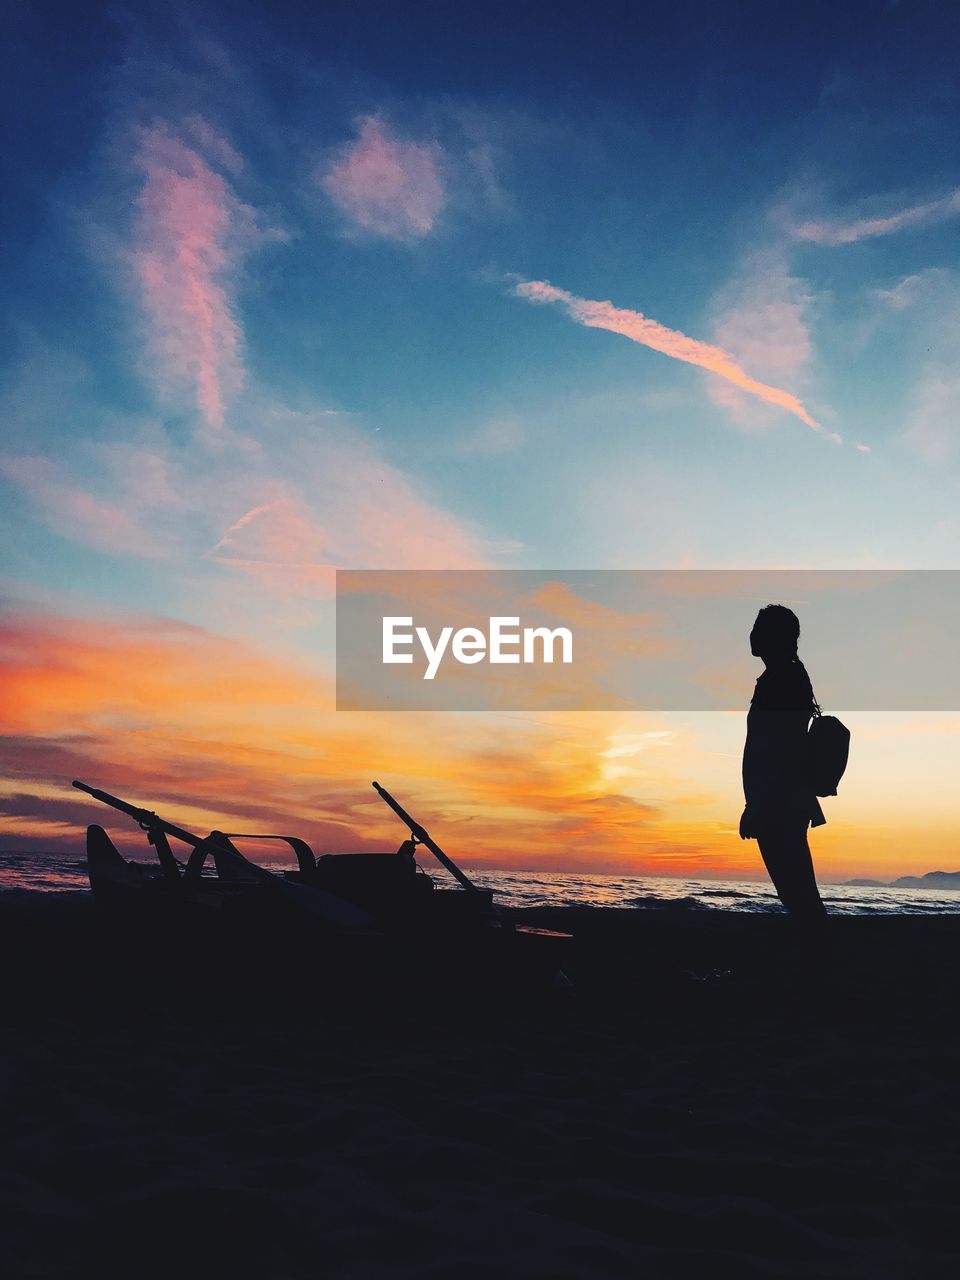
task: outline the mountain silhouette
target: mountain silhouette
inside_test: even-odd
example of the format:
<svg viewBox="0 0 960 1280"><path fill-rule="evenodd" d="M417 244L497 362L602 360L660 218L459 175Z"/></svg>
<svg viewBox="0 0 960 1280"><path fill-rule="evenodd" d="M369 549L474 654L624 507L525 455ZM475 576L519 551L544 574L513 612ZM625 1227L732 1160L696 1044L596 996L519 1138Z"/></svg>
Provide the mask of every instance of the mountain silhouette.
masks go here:
<svg viewBox="0 0 960 1280"><path fill-rule="evenodd" d="M921 876L906 875L889 882L883 882L875 879L857 878L842 882L846 885L856 887L875 887L918 888L934 890L949 890L960 891L960 871L945 871L939 870L928 872Z"/></svg>

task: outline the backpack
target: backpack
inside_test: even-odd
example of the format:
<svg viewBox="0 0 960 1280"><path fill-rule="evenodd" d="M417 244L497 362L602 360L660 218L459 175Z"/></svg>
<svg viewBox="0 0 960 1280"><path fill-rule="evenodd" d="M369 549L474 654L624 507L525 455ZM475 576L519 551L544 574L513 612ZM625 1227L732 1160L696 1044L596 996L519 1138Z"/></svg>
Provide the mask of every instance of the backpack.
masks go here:
<svg viewBox="0 0 960 1280"><path fill-rule="evenodd" d="M807 774L816 796L822 797L836 795L838 786L847 766L851 734L848 728L836 717L822 714L817 706L807 732Z"/></svg>

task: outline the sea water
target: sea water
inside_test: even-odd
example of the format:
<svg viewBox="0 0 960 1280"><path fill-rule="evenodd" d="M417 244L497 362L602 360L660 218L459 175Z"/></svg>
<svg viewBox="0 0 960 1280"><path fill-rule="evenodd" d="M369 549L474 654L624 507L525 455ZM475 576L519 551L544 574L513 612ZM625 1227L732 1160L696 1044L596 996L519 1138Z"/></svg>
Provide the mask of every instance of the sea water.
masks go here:
<svg viewBox="0 0 960 1280"><path fill-rule="evenodd" d="M698 878L677 878L573 872L478 870L464 867L478 886L493 890L502 905L521 907L579 905L674 911L734 911L765 912L782 910L769 882ZM960 891L839 885L821 882L821 893L831 914L924 914L960 913ZM74 855L55 854L0 853L0 889L63 890L88 890L85 863ZM453 883L443 870L432 864L428 854L419 853L419 861L440 884Z"/></svg>

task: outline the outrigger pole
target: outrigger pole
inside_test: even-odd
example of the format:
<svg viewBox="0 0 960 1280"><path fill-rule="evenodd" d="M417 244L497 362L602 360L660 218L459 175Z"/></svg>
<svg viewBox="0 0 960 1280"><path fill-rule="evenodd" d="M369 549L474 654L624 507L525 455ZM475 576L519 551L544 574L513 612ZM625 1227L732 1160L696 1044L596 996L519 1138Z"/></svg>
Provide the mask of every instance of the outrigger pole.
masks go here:
<svg viewBox="0 0 960 1280"><path fill-rule="evenodd" d="M482 892L429 835L427 831L410 816L385 788L375 781L371 785L408 828L414 841L425 845L445 868L466 890L477 893Z"/></svg>
<svg viewBox="0 0 960 1280"><path fill-rule="evenodd" d="M72 785L104 803L132 817L145 832L149 844L153 846L164 874L168 880L175 881L180 877L180 864L171 850L168 835L189 845L195 850L203 841L192 833L164 821L154 812L131 805L115 796L75 780Z"/></svg>
<svg viewBox="0 0 960 1280"><path fill-rule="evenodd" d="M105 804L133 818L149 837L155 832L163 833L195 848L202 842L203 838L163 820L154 812L130 804L109 793L94 788L80 781L73 781L72 786L84 792Z"/></svg>

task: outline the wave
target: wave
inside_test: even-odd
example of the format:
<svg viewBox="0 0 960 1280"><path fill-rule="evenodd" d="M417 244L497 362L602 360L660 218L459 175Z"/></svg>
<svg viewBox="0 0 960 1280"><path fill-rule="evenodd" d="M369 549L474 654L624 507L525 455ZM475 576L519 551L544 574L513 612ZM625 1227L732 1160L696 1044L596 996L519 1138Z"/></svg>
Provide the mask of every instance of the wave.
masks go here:
<svg viewBox="0 0 960 1280"><path fill-rule="evenodd" d="M710 904L704 903L696 896L665 897L654 894L643 894L626 899L624 905L629 905L644 909L695 911L713 911L719 909Z"/></svg>

